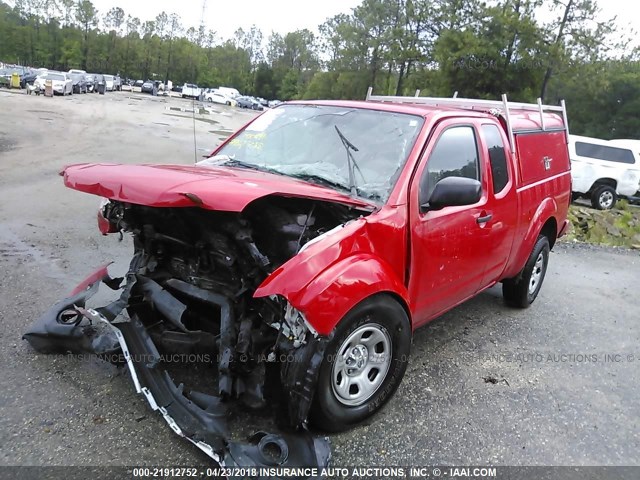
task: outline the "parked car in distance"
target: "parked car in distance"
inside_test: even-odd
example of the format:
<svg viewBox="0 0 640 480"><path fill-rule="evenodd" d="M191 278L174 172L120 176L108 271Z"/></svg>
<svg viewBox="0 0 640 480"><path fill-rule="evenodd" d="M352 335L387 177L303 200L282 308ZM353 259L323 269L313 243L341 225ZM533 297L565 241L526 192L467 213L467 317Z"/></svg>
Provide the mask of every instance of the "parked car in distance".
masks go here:
<svg viewBox="0 0 640 480"><path fill-rule="evenodd" d="M614 208L619 197L635 197L640 187L640 154L637 148L627 142L601 140L594 138L574 135L570 135L569 151L571 160L572 184L572 194L574 199L584 197L589 199L594 208L602 210Z"/></svg>
<svg viewBox="0 0 640 480"><path fill-rule="evenodd" d="M122 80L120 76L115 74L113 82L113 87L114 91L121 91L122 89Z"/></svg>
<svg viewBox="0 0 640 480"><path fill-rule="evenodd" d="M229 97L234 99L241 96L241 95L238 90L234 88L221 86L217 88L217 91Z"/></svg>
<svg viewBox="0 0 640 480"><path fill-rule="evenodd" d="M256 110L262 110L264 109L260 103L256 100L251 97L245 96L240 96L235 99L238 107Z"/></svg>
<svg viewBox="0 0 640 480"><path fill-rule="evenodd" d="M266 99L259 97L251 97L253 98L261 105L264 107L269 107L269 103Z"/></svg>
<svg viewBox="0 0 640 480"><path fill-rule="evenodd" d="M150 80L146 80L141 86L141 92L144 93L152 93L153 91L154 86L154 82Z"/></svg>
<svg viewBox="0 0 640 480"><path fill-rule="evenodd" d="M88 93L88 87L86 79L86 75L81 73L69 73L73 83L73 92L78 94L83 93Z"/></svg>
<svg viewBox="0 0 640 480"><path fill-rule="evenodd" d="M10 78L11 74L8 69L2 68L0 68L0 87L9 88L10 86Z"/></svg>
<svg viewBox="0 0 640 480"><path fill-rule="evenodd" d="M142 85L145 83L144 80L136 80L136 81L132 83L132 91L135 92L140 93L142 90Z"/></svg>
<svg viewBox="0 0 640 480"><path fill-rule="evenodd" d="M19 78L19 84L20 88L26 88L26 85L34 82L40 72L33 70L29 68L17 65L12 66L6 66L0 70L0 75L4 80L1 82L8 87L10 85L11 79L14 74L17 74Z"/></svg>
<svg viewBox="0 0 640 480"><path fill-rule="evenodd" d="M234 99L226 95L215 89L211 89L210 91L204 94L204 99L209 102L231 106L235 101Z"/></svg>
<svg viewBox="0 0 640 480"><path fill-rule="evenodd" d="M87 72L85 70L75 69L71 69L67 72L70 74L86 74Z"/></svg>
<svg viewBox="0 0 640 480"><path fill-rule="evenodd" d="M114 76L112 75L104 75L106 92L107 91L113 91L114 89Z"/></svg>
<svg viewBox="0 0 640 480"><path fill-rule="evenodd" d="M94 75L95 79L95 84L96 84L94 92L95 91L96 91L100 94L105 94L107 90L107 88L106 90L107 84L106 79L104 75L99 73Z"/></svg>
<svg viewBox="0 0 640 480"><path fill-rule="evenodd" d="M182 86L181 95L184 98L191 98L198 99L201 94L201 89L195 84L186 83Z"/></svg>
<svg viewBox="0 0 640 480"><path fill-rule="evenodd" d="M275 107L283 103L282 101L275 99L268 102L268 106L271 108Z"/></svg>
<svg viewBox="0 0 640 480"><path fill-rule="evenodd" d="M52 83L53 93L61 95L69 95L73 94L73 81L69 74L64 72L59 72L49 71L39 76L38 76L34 82L34 86L38 86L41 90L45 90L46 83L49 79Z"/></svg>
<svg viewBox="0 0 640 480"><path fill-rule="evenodd" d="M90 93L94 93L97 91L96 88L97 83L96 80L96 74L92 73L88 73L86 74L85 75L85 80L87 88L87 92Z"/></svg>
<svg viewBox="0 0 640 480"><path fill-rule="evenodd" d="M26 88L28 84L29 85L32 85L37 77L41 74L41 72L31 69L27 69L21 77L21 88Z"/></svg>

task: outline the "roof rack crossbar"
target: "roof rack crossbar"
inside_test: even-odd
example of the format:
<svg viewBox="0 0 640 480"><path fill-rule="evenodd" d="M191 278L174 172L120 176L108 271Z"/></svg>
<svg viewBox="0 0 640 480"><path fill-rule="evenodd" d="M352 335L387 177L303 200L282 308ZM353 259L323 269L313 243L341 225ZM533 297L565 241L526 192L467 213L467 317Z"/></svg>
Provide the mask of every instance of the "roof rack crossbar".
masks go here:
<svg viewBox="0 0 640 480"><path fill-rule="evenodd" d="M514 141L513 132L510 119L510 111L517 110L535 112L540 114L540 124L543 131L546 131L544 112L557 112L561 114L568 140L568 123L565 103L562 99L560 106L546 105L542 105L542 101L539 97L536 103L508 102L506 94L502 94L502 101L498 101L479 99L470 99L457 97L458 91L455 92L453 98L423 97L419 96L421 90L417 90L415 96L395 96L373 95L373 88L369 87L366 99L368 101L373 101L397 103L405 103L447 107L454 107L464 109L485 111L493 109L497 109L502 111L507 125L509 139L512 149L514 146Z"/></svg>

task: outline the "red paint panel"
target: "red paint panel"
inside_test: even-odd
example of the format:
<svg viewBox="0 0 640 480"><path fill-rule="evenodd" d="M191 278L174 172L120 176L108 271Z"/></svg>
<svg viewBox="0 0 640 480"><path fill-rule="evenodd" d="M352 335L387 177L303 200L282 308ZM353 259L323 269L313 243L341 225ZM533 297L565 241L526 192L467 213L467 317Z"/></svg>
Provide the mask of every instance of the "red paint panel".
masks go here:
<svg viewBox="0 0 640 480"><path fill-rule="evenodd" d="M564 132L538 132L540 133L517 134L515 140L518 158L520 159L519 166L520 171L521 185L524 186L567 171L569 170L569 160L566 140L566 136Z"/></svg>
<svg viewBox="0 0 640 480"><path fill-rule="evenodd" d="M65 167L63 173L65 185L77 190L120 201L157 207L191 207L198 206L205 209L237 212L241 211L252 201L268 195L278 195L309 198L336 202L356 206L366 206L371 204L350 197L335 190L286 177L252 170L227 167L203 167L172 165L75 164ZM195 202L185 194L198 198L202 202Z"/></svg>
<svg viewBox="0 0 640 480"><path fill-rule="evenodd" d="M70 292L69 297L73 296L87 289L91 285L101 280L108 275L107 267L113 262L110 262L98 268L89 275L82 281Z"/></svg>
<svg viewBox="0 0 640 480"><path fill-rule="evenodd" d="M254 298L278 294L283 296L295 307L302 311L312 326L320 333L328 333L352 307L369 296L383 291L393 293L408 305L407 293L403 281L406 257L406 207L385 207L367 217L352 222L312 244L273 272L263 282L254 293Z"/></svg>

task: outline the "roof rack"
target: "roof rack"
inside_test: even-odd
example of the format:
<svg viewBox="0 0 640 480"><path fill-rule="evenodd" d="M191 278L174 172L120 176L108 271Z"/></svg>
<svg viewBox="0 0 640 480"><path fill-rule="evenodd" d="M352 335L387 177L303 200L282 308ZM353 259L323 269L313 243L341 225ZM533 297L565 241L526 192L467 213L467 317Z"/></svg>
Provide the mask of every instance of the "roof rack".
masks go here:
<svg viewBox="0 0 640 480"><path fill-rule="evenodd" d="M506 93L502 95L502 101L497 101L477 99L469 99L457 97L457 90L452 98L424 97L420 97L420 89L416 90L415 96L392 96L372 95L373 90L370 86L367 92L366 101L379 101L384 102L417 104L434 106L451 107L487 112L493 110L498 110L497 114L502 114L506 122L508 133L508 137L512 149L514 145L513 131L510 116L510 110L529 111L539 112L541 128L545 132L544 112L560 112L562 116L567 142L569 138L568 122L565 103L562 99L560 106L543 105L539 97L536 104L528 103L508 102Z"/></svg>

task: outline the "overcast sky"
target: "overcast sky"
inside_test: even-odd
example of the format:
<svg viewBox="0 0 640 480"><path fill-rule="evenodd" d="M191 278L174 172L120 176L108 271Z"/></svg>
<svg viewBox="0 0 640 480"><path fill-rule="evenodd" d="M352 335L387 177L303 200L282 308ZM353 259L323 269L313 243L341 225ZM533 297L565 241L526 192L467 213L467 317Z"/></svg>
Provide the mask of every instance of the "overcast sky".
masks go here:
<svg viewBox="0 0 640 480"><path fill-rule="evenodd" d="M247 29L254 24L262 31L266 39L271 32L286 33L298 29L307 28L314 30L328 18L339 13L350 13L351 9L360 4L360 0L206 0L205 22L209 29L215 30L222 39L227 39L240 27ZM140 0L136 1L112 0L92 0L97 9L103 14L114 6L119 6L127 13L145 20L150 20L163 10L168 14L175 12L179 14L184 25L197 27L201 22L203 0ZM605 18L618 17L618 26L628 26L635 16L633 0L599 0L599 4Z"/></svg>
<svg viewBox="0 0 640 480"><path fill-rule="evenodd" d="M329 17L341 13L350 13L351 9L361 3L362 0L206 0L205 23L209 29L216 31L221 39L229 39L238 28L248 29L254 24L262 31L265 41L272 30L282 34L299 29L307 28L314 30ZM202 16L203 0L140 0L136 1L110 0L92 0L95 6L103 13L115 6L119 6L127 13L145 20L150 20L163 10L168 14L175 12L181 17L184 27L199 26Z"/></svg>
<svg viewBox="0 0 640 480"><path fill-rule="evenodd" d="M316 31L318 25L324 22L327 18L340 13L349 13L352 8L360 4L361 0L207 0L205 15L205 23L209 29L216 31L220 39L229 39L238 28L248 29L254 24L262 31L265 41L272 31L283 34L298 29L307 28ZM127 13L144 20L153 20L158 13L164 11L168 14L177 13L181 18L184 27L196 27L201 23L203 0L91 0L102 15L112 7L119 6ZM599 20L605 20L617 15L618 28L627 29L632 25L640 30L640 23L635 15L635 0L599 0L598 4L602 10ZM15 0L5 0L11 5L15 4ZM541 18L546 20L549 16L542 14Z"/></svg>

